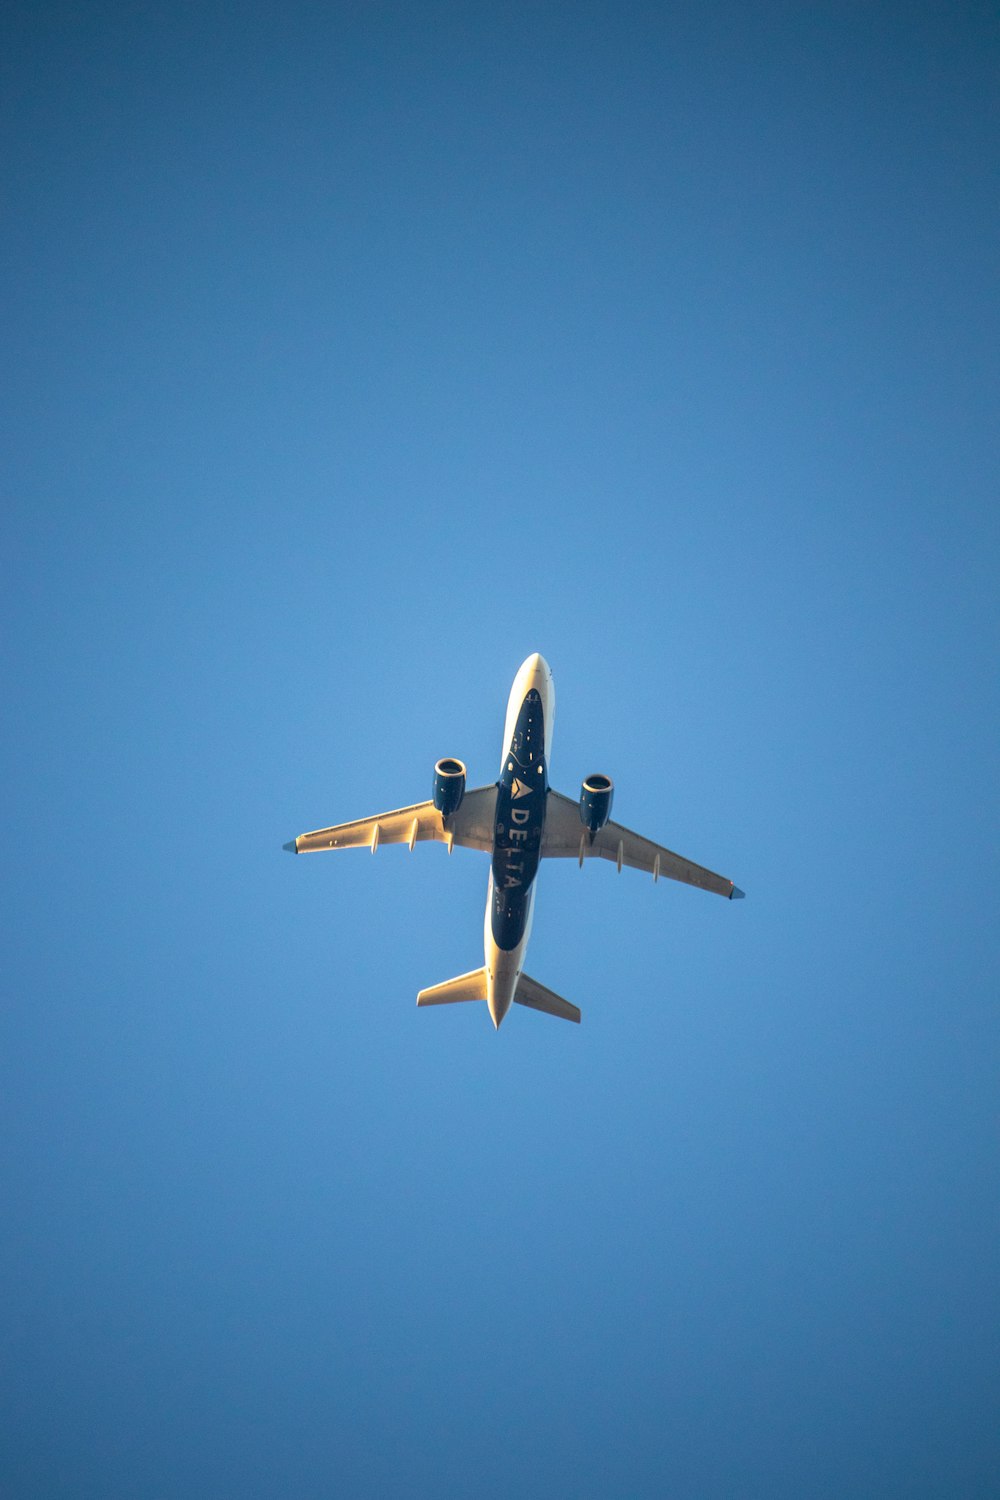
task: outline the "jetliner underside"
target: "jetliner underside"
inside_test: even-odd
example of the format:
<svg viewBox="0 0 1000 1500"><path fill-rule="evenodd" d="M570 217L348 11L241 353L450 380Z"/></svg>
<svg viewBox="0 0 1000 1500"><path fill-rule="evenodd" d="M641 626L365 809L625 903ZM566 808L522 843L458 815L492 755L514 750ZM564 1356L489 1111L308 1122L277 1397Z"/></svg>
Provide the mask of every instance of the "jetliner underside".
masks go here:
<svg viewBox="0 0 1000 1500"><path fill-rule="evenodd" d="M432 799L405 808L303 834L283 847L295 854L360 846L375 851L381 843L414 843L431 840L478 849L491 855L484 929L484 966L419 992L416 1003L421 1007L484 1000L497 1030L513 1003L579 1023L580 1010L525 974L523 964L532 925L537 869L542 858L602 858L652 874L655 881L662 875L735 900L745 894L730 881L609 820L614 786L606 775L592 775L583 782L579 802L551 790L547 779L556 699L551 671L543 657L534 653L519 668L508 700L500 774L495 784L465 791L466 768L461 761L444 758L435 767Z"/></svg>

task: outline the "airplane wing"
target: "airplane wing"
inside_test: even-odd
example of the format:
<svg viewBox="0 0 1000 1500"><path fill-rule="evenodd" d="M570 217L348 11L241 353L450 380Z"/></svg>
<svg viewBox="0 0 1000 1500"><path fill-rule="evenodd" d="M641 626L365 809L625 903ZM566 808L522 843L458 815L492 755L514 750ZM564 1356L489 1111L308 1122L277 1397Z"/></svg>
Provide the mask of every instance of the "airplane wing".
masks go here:
<svg viewBox="0 0 1000 1500"><path fill-rule="evenodd" d="M497 791L496 784L466 792L457 811L444 818L430 800L381 814L302 834L283 847L291 852L300 853L359 847L366 847L374 851L380 844L407 843L411 849L416 842L435 840L445 843L451 849L452 844L492 852L494 837L493 825Z"/></svg>
<svg viewBox="0 0 1000 1500"><path fill-rule="evenodd" d="M619 872L624 865L652 873L655 881L660 875L730 898L742 898L744 894L732 881L692 862L611 821L592 836L581 821L577 802L554 791L549 791L541 851L542 857L577 857L581 865L586 857L600 857L617 863Z"/></svg>

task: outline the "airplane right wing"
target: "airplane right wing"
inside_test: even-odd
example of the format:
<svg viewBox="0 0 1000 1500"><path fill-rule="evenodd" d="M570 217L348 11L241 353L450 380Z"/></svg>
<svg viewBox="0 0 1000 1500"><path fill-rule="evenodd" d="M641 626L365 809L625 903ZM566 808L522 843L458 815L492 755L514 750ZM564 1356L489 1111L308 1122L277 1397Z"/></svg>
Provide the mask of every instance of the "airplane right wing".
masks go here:
<svg viewBox="0 0 1000 1500"><path fill-rule="evenodd" d="M582 865L585 858L600 857L616 863L620 872L623 865L640 869L653 874L654 879L664 876L733 899L742 898L744 894L732 881L684 858L611 821L593 835L581 822L578 803L563 795L549 790L541 852L542 857L576 857Z"/></svg>
<svg viewBox="0 0 1000 1500"><path fill-rule="evenodd" d="M443 842L450 849L452 844L492 852L494 837L494 817L497 789L495 784L466 792L457 811L444 817L430 801L303 834L283 846L291 852L300 853L359 847L366 847L374 851L380 844L405 843L412 849L416 842L432 840Z"/></svg>

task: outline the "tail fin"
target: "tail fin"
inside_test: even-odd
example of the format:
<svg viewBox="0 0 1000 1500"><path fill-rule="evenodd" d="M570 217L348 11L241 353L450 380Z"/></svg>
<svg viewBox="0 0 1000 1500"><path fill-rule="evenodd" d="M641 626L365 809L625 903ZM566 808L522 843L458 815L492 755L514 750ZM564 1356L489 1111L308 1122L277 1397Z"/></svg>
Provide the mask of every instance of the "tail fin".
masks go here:
<svg viewBox="0 0 1000 1500"><path fill-rule="evenodd" d="M468 1001L485 1001L487 997L487 981L485 968L480 968L419 992L416 1003L420 1007ZM581 1012L577 1007L554 993L523 973L519 978L514 997L515 1003L576 1023L581 1021Z"/></svg>
<svg viewBox="0 0 1000 1500"><path fill-rule="evenodd" d="M486 971L483 967L423 990L417 996L417 1006L426 1006L467 1001L485 1001L487 997L487 986Z"/></svg>
<svg viewBox="0 0 1000 1500"><path fill-rule="evenodd" d="M581 1012L577 1007L522 973L514 995L514 1002L545 1013L577 1023L581 1022Z"/></svg>

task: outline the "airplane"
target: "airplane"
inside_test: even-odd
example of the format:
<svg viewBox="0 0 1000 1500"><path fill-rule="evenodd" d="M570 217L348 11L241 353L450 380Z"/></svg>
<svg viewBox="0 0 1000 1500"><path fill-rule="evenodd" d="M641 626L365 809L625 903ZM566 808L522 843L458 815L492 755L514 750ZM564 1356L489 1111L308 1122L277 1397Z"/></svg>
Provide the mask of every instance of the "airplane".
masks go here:
<svg viewBox="0 0 1000 1500"><path fill-rule="evenodd" d="M532 925L537 871L542 858L600 858L651 873L655 882L661 875L735 900L745 895L732 881L696 864L610 820L614 783L604 774L592 774L583 781L578 802L551 789L548 781L555 703L554 683L548 663L537 653L528 657L517 672L507 705L500 776L496 783L466 791L466 765L456 758L441 758L434 767L432 799L407 807L300 835L282 848L297 854L366 846L374 853L382 844L442 841L450 854L455 844L491 854L484 931L484 966L418 993L418 1007L485 1000L496 1031L513 1003L578 1023L580 1010L524 973L524 960Z"/></svg>

